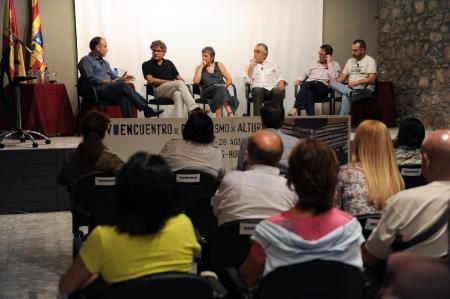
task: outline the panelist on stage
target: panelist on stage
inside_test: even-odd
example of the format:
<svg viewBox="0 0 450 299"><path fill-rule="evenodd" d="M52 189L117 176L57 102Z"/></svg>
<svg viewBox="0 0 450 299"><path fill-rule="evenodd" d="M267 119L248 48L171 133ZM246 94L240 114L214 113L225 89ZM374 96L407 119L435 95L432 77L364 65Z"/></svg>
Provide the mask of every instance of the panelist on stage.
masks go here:
<svg viewBox="0 0 450 299"><path fill-rule="evenodd" d="M331 84L332 89L342 94L342 103L340 111L340 115L349 115L351 111L351 106L352 102L365 98L367 98L368 94L373 93L375 89L375 86L377 67L375 59L366 54L366 44L364 40L359 39L352 42L352 55L353 57L348 60L341 74L335 83ZM349 81L348 85L343 84L343 82L349 77Z"/></svg>
<svg viewBox="0 0 450 299"><path fill-rule="evenodd" d="M176 117L183 117L183 103L187 106L189 112L200 109L194 100L183 79L180 75L174 64L169 59L164 59L167 49L165 43L160 40L152 41L150 48L152 51L152 58L142 64L143 75L148 84L157 86L156 90L159 97L170 98L174 101L174 108L173 115Z"/></svg>
<svg viewBox="0 0 450 299"><path fill-rule="evenodd" d="M215 50L211 47L206 47L202 49L202 62L196 68L193 80L194 84L199 84L203 89L203 96L208 99L208 103L212 111L214 111L217 119L223 116L223 108L227 112L227 116L231 118L235 117L234 111L235 111L239 103L237 102L236 98L231 96L227 88L232 84L232 79L223 63L215 61Z"/></svg>
<svg viewBox="0 0 450 299"><path fill-rule="evenodd" d="M113 73L109 64L104 58L108 51L106 39L102 37L93 37L89 44L91 52L80 60L78 67L81 75L79 83L85 94L91 94L90 86L93 86L97 92L97 96L103 100L111 101L111 103L116 103L120 105L123 115L128 118L132 117L132 112L130 103L137 107L137 109L144 112L145 117L154 117L161 114L164 110L154 110L147 105L147 101L131 87L127 84L135 79L133 76L129 75L125 72L121 77Z"/></svg>
<svg viewBox="0 0 450 299"><path fill-rule="evenodd" d="M259 116L262 103L269 100L274 100L282 105L283 97L282 93L285 89L285 80L277 64L273 61L267 59L268 53L268 48L266 44L262 43L258 43L254 49L254 55L250 62L250 63L245 72L244 77L245 81L251 84L251 89L253 100L254 115Z"/></svg>

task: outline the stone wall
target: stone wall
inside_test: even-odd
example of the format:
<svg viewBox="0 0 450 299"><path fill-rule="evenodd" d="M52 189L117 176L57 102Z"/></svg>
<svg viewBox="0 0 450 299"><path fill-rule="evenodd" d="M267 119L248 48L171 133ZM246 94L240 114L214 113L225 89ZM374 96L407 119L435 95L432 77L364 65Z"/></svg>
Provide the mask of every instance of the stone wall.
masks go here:
<svg viewBox="0 0 450 299"><path fill-rule="evenodd" d="M446 127L450 129L450 47L449 43L450 35L449 31L450 17L450 0L379 0L379 71L379 77L383 80L390 80L394 82L397 109L400 119L407 117L416 117L422 120L426 127L430 129Z"/></svg>

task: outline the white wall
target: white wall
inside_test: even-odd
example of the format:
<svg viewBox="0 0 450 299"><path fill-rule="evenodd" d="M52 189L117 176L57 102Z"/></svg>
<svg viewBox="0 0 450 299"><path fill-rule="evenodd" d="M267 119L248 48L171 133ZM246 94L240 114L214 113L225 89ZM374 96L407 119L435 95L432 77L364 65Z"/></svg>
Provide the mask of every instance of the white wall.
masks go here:
<svg viewBox="0 0 450 299"><path fill-rule="evenodd" d="M225 1L209 0L171 0L161 1L130 0L125 2L116 0L75 0L75 7L78 60L89 52L89 40L96 35L107 38L109 51L106 58L112 66L129 72L137 78L135 85L140 94L144 94L141 64L152 56L148 45L154 40L161 38L168 46L166 57L174 62L180 73L188 83L192 82L195 67L201 60L201 49L205 46L213 46L216 52L216 60L224 63L238 88L238 96L241 103L238 114L244 113L246 103L242 78L245 68L253 54L253 48L256 43L263 42L269 46L269 59L276 60L289 83L284 108L292 107L294 94L293 83L299 73L311 60L316 59L318 49L322 41L322 24L323 0L229 0Z"/></svg>

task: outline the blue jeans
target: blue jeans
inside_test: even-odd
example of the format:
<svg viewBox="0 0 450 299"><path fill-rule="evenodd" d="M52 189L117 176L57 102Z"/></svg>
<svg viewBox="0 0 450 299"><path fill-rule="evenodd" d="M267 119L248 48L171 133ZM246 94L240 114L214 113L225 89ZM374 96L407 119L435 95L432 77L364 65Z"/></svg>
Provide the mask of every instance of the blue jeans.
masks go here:
<svg viewBox="0 0 450 299"><path fill-rule="evenodd" d="M340 115L350 115L351 109L352 100L349 93L355 89L363 89L366 87L363 85L359 85L355 86L351 89L345 84L339 83L335 82L337 83L332 83L330 86L333 90L338 92L342 94L342 99L340 111Z"/></svg>

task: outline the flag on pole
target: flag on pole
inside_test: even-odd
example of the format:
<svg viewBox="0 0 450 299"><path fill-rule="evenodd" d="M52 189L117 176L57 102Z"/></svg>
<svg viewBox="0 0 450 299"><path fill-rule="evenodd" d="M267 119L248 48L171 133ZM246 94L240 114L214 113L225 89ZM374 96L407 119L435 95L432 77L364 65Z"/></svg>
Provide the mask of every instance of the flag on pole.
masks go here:
<svg viewBox="0 0 450 299"><path fill-rule="evenodd" d="M12 78L14 77L15 73L14 56L15 58L14 40L11 35L14 34L19 39L19 33L17 20L15 12L14 0L6 0L5 3L4 17L3 28L3 33L2 52L3 54L6 47L10 47L9 64L9 72ZM22 50L22 46L19 42L18 47L19 72L19 76L25 76L25 67L23 54Z"/></svg>
<svg viewBox="0 0 450 299"><path fill-rule="evenodd" d="M42 74L44 73L45 65L43 41L42 33L41 28L40 14L39 13L38 0L32 0L32 17L31 40L31 48L33 52L30 57L30 67L33 71L34 75L39 68Z"/></svg>

